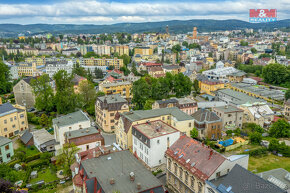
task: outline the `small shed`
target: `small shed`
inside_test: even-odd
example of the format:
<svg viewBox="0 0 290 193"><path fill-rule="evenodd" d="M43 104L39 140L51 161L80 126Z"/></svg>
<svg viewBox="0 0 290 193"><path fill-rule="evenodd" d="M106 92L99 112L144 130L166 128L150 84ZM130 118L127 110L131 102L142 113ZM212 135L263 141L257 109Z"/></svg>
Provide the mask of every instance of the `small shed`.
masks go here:
<svg viewBox="0 0 290 193"><path fill-rule="evenodd" d="M32 179L37 178L37 171L32 171L30 176Z"/></svg>
<svg viewBox="0 0 290 193"><path fill-rule="evenodd" d="M14 165L14 169L17 171L21 170L22 168L22 166L21 165L17 163L17 164Z"/></svg>

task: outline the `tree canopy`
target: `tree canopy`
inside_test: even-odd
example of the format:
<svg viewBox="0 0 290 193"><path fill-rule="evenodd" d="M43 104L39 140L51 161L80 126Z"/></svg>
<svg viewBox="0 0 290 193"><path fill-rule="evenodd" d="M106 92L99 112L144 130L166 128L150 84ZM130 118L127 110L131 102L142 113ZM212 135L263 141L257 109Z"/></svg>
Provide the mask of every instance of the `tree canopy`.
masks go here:
<svg viewBox="0 0 290 193"><path fill-rule="evenodd" d="M271 63L273 64L266 65L263 69L262 74L265 82L270 84L279 85L290 81L290 68L285 66L281 64L275 63Z"/></svg>
<svg viewBox="0 0 290 193"><path fill-rule="evenodd" d="M277 138L288 137L286 138L290 137L290 122L289 124L286 120L282 119L279 119L279 120L272 124L269 130L270 137L271 136Z"/></svg>
<svg viewBox="0 0 290 193"><path fill-rule="evenodd" d="M11 80L10 73L8 66L2 62L0 62L0 94L5 94L11 92L12 88L12 83L9 81Z"/></svg>

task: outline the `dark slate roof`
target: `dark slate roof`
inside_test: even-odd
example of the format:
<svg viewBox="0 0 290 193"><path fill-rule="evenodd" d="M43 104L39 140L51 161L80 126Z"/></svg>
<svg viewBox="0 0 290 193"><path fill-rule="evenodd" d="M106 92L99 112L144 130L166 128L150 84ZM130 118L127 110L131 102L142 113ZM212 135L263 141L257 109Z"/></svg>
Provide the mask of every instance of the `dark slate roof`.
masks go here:
<svg viewBox="0 0 290 193"><path fill-rule="evenodd" d="M75 124L79 122L89 121L89 118L85 115L83 111L80 110L72 113L70 113L69 114L53 119L53 124L58 125L60 127L64 126L69 125Z"/></svg>
<svg viewBox="0 0 290 193"><path fill-rule="evenodd" d="M0 136L0 147L5 145L11 142L13 141L8 138Z"/></svg>
<svg viewBox="0 0 290 193"><path fill-rule="evenodd" d="M286 192L270 182L267 181L244 168L237 164L236 164L227 176L226 175L220 183L226 187L232 186L231 187L233 188L231 190L235 193L284 193Z"/></svg>
<svg viewBox="0 0 290 193"><path fill-rule="evenodd" d="M179 101L176 99L168 99L166 100L157 100L156 102L159 104L167 104L172 103L176 103Z"/></svg>
<svg viewBox="0 0 290 193"><path fill-rule="evenodd" d="M99 100L101 108L102 109L108 109L110 111L122 110L121 109L124 104L127 104L128 106L128 101L122 97L121 96L120 94L113 94L115 95L110 95L98 97L96 101L97 103Z"/></svg>
<svg viewBox="0 0 290 193"><path fill-rule="evenodd" d="M24 134L20 137L20 140L25 144L27 144L29 141L33 136L30 131L29 133L29 130L26 130Z"/></svg>
<svg viewBox="0 0 290 193"><path fill-rule="evenodd" d="M149 189L153 189L154 193L156 189L160 190L155 192L165 193L159 189L162 185L158 179L137 160L128 150L124 151L115 152L95 158L84 160L81 163L81 169L83 168L86 175L88 179L94 179L95 176L98 183L102 188L103 192L109 193L117 190L123 193L139 192L146 191ZM134 172L135 180L131 182L129 175L132 172ZM92 186L88 189L92 190L94 186L92 183L88 182L87 185ZM141 183L141 189L137 191L137 183ZM115 184L111 185L110 180L112 177L115 181Z"/></svg>
<svg viewBox="0 0 290 193"><path fill-rule="evenodd" d="M166 152L166 154L176 161L185 168L200 179L203 180L207 180L226 159L225 157L207 146L203 145L202 143L187 136L183 134Z"/></svg>
<svg viewBox="0 0 290 193"><path fill-rule="evenodd" d="M37 80L36 79L36 77L26 77L28 78L24 78L23 81L24 81L29 84L31 83L29 82L33 79Z"/></svg>
<svg viewBox="0 0 290 193"><path fill-rule="evenodd" d="M217 114L206 109L201 109L199 110L193 114L192 113L192 118L193 116L194 120L200 123L207 122L217 122L222 120L216 115Z"/></svg>
<svg viewBox="0 0 290 193"><path fill-rule="evenodd" d="M13 106L11 103L7 102L8 103L1 104L0 107L0 117L14 112L17 112L17 109L14 107Z"/></svg>

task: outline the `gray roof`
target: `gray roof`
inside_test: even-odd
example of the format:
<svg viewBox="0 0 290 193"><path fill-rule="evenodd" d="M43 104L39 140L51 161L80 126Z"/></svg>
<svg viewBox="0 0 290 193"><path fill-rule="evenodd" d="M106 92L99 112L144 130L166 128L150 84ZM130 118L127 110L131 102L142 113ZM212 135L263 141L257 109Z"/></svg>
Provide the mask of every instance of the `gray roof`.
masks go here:
<svg viewBox="0 0 290 193"><path fill-rule="evenodd" d="M288 178L290 178L290 174L288 171L282 168L279 168L275 169L264 172L258 174L256 174L262 178L271 182L283 189L285 190L290 189L290 180L288 180L286 179L286 175L289 175Z"/></svg>
<svg viewBox="0 0 290 193"><path fill-rule="evenodd" d="M275 185L263 179L237 164L236 164L230 172L223 179L219 181L220 184L226 187L232 186L230 187L232 187L231 191L235 193L282 193L286 192ZM219 192L223 192L225 191L221 191ZM215 183L214 180L213 183Z"/></svg>
<svg viewBox="0 0 290 193"><path fill-rule="evenodd" d="M139 110L131 112L126 112L122 114L132 122L148 118L156 117L169 114L176 118L178 121L193 120L193 118L189 115L185 113L176 107L171 107L173 108L166 108L147 110Z"/></svg>
<svg viewBox="0 0 290 193"><path fill-rule="evenodd" d="M226 103L222 101L206 101L204 102L197 102L198 109L199 108L210 108L224 106L226 105Z"/></svg>
<svg viewBox="0 0 290 193"><path fill-rule="evenodd" d="M166 99L162 100L157 100L156 102L159 104L165 104L172 103L176 103L179 101L177 99L171 98L172 99L168 99L164 100Z"/></svg>
<svg viewBox="0 0 290 193"><path fill-rule="evenodd" d="M5 145L11 142L13 141L8 138L1 136L0 137L0 147Z"/></svg>
<svg viewBox="0 0 290 193"><path fill-rule="evenodd" d="M94 134L98 134L100 132L94 127L88 127L90 128L76 130L67 132L65 134L68 139L80 137Z"/></svg>
<svg viewBox="0 0 290 193"><path fill-rule="evenodd" d="M97 98L101 101L104 102L105 98L108 104L118 103L125 102L126 104L127 100L120 96L122 95L119 94L113 94L115 95L102 96Z"/></svg>
<svg viewBox="0 0 290 193"><path fill-rule="evenodd" d="M50 134L47 130L43 128L44 129L37 130L33 132L32 133L33 136L36 142L36 140L40 143L38 144L43 144L49 141L54 140L54 136Z"/></svg>
<svg viewBox="0 0 290 193"><path fill-rule="evenodd" d="M245 104L249 102L251 103L258 102L264 102L266 101L262 99L258 99L254 97L247 95L247 94L236 91L229 89L222 89L217 91L215 91L219 94L224 94L229 96L233 98L230 102L235 103L233 104L240 105Z"/></svg>
<svg viewBox="0 0 290 193"><path fill-rule="evenodd" d="M192 116L194 119L196 121L200 123L203 122L217 122L222 120L216 115L217 114L206 109L199 109L199 110L195 112Z"/></svg>
<svg viewBox="0 0 290 193"><path fill-rule="evenodd" d="M101 186L104 192L112 192L117 190L123 193L140 192L144 191L148 189L156 187L161 186L160 181L148 170L135 158L133 154L132 154L128 150L124 151L114 152L107 155L103 155L97 158L88 159L81 162L82 167L83 167L85 172L88 176L88 179L96 177L98 182ZM134 172L135 177L135 181L130 181L129 173ZM141 189L137 191L137 183L141 183ZM115 184L111 185L110 180L112 178L115 180Z"/></svg>
<svg viewBox="0 0 290 193"><path fill-rule="evenodd" d="M214 107L214 110L215 108L218 112L219 111L226 113L236 112L238 112L236 111L243 112L243 110L231 105L224 105L226 106Z"/></svg>
<svg viewBox="0 0 290 193"><path fill-rule="evenodd" d="M33 136L29 130L26 130L24 134L20 137L20 140L25 144L27 144L29 141Z"/></svg>
<svg viewBox="0 0 290 193"><path fill-rule="evenodd" d="M3 116L7 115L11 113L17 112L17 110L14 106L13 108L13 105L8 102L7 103L1 104L0 107L0 117Z"/></svg>
<svg viewBox="0 0 290 193"><path fill-rule="evenodd" d="M80 110L72 113L70 113L69 114L53 119L53 124L58 125L60 127L68 125L71 125L76 123L85 121L89 121L89 118Z"/></svg>

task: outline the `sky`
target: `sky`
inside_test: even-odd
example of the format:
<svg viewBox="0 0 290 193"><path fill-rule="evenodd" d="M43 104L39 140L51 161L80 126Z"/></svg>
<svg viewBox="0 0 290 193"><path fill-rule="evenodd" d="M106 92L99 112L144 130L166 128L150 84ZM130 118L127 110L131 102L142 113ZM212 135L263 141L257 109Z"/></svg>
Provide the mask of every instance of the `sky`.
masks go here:
<svg viewBox="0 0 290 193"><path fill-rule="evenodd" d="M236 19L248 21L249 17L249 9L277 9L278 20L285 19L290 19L290 0L236 0L232 1L224 0L0 0L0 23L31 24L41 23L56 24L108 24L128 22L150 22L159 21L178 20L201 19L216 19L220 20L227 19Z"/></svg>

